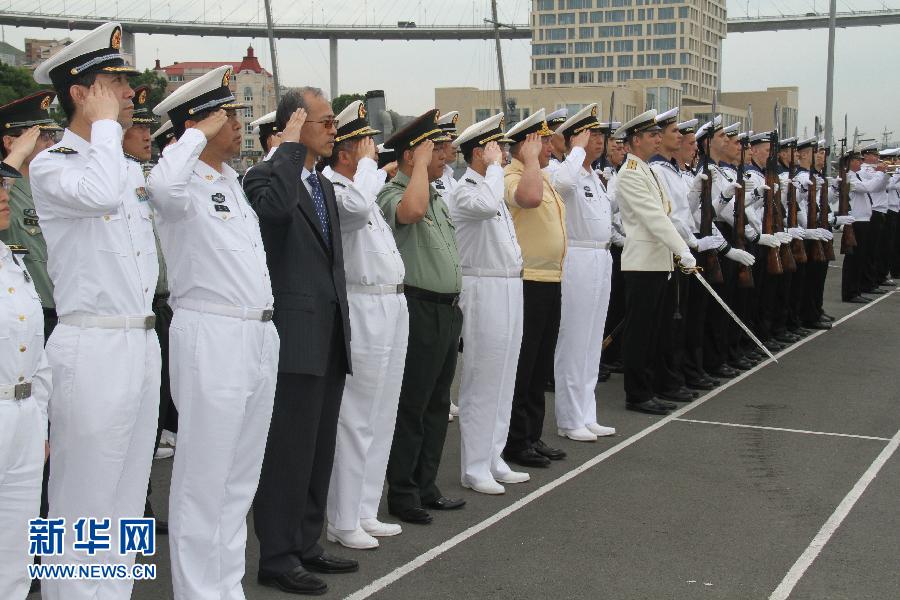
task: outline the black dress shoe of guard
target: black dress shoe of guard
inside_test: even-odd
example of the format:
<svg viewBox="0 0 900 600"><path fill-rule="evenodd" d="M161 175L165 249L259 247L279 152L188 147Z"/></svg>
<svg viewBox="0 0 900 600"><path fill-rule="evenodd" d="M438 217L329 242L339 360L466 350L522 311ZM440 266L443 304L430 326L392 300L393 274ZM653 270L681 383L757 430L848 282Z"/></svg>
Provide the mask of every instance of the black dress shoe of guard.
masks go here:
<svg viewBox="0 0 900 600"><path fill-rule="evenodd" d="M869 290L864 290L866 294L872 294L879 295L887 293L888 290L876 287L877 288L867 289Z"/></svg>
<svg viewBox="0 0 900 600"><path fill-rule="evenodd" d="M847 299L842 301L846 303L863 304L868 304L871 300L859 295Z"/></svg>
<svg viewBox="0 0 900 600"><path fill-rule="evenodd" d="M259 572L257 579L259 584L265 586L275 588L287 593L303 595L319 595L324 594L327 590L327 584L321 579L308 571L302 566L298 566L290 571L281 574L275 575Z"/></svg>
<svg viewBox="0 0 900 600"><path fill-rule="evenodd" d="M692 389L706 391L714 389L716 386L709 380L686 380L686 387Z"/></svg>
<svg viewBox="0 0 900 600"><path fill-rule="evenodd" d="M658 396L654 396L652 400L658 405L668 410L675 410L678 406L673 402L667 401Z"/></svg>
<svg viewBox="0 0 900 600"><path fill-rule="evenodd" d="M784 332L774 336L776 341L789 345L798 342L801 338L792 334L788 332Z"/></svg>
<svg viewBox="0 0 900 600"><path fill-rule="evenodd" d="M832 327L831 323L823 321L816 321L818 322L806 323L805 322L804 327L814 330L830 330Z"/></svg>
<svg viewBox="0 0 900 600"><path fill-rule="evenodd" d="M598 371L598 382L605 382L609 380L611 376L611 374L608 370L601 366Z"/></svg>
<svg viewBox="0 0 900 600"><path fill-rule="evenodd" d="M827 322L834 322L836 318L823 312L820 317L820 321Z"/></svg>
<svg viewBox="0 0 900 600"><path fill-rule="evenodd" d="M799 327L792 330L791 329L791 333L803 337L805 337L812 334L814 332L810 329L805 327Z"/></svg>
<svg viewBox="0 0 900 600"><path fill-rule="evenodd" d="M661 415L666 415L670 414L670 410L658 404L658 403L651 399L640 403L632 402L626 402L626 409L629 410L648 414Z"/></svg>
<svg viewBox="0 0 900 600"><path fill-rule="evenodd" d="M685 392L691 395L692 398L695 399L699 397L701 395L697 392L689 389L685 386L681 386L680 391Z"/></svg>
<svg viewBox="0 0 900 600"><path fill-rule="evenodd" d="M422 525L430 524L433 520L432 516L422 508L418 507L413 507L397 510L389 510L388 513L407 523Z"/></svg>
<svg viewBox="0 0 900 600"><path fill-rule="evenodd" d="M750 362L744 358L734 360L727 362L728 366L741 371L745 371L751 369L754 365Z"/></svg>
<svg viewBox="0 0 900 600"><path fill-rule="evenodd" d="M423 503L429 508L436 510L456 510L461 508L466 505L466 500L459 498L450 498L443 496L430 502Z"/></svg>
<svg viewBox="0 0 900 600"><path fill-rule="evenodd" d="M560 449L551 447L549 446L539 439L534 445L534 450L539 454L551 460L562 460L567 456L566 452Z"/></svg>
<svg viewBox="0 0 900 600"><path fill-rule="evenodd" d="M695 397L687 390L678 389L669 391L657 393L656 395L663 399L678 402L691 402Z"/></svg>
<svg viewBox="0 0 900 600"><path fill-rule="evenodd" d="M335 574L357 572L360 566L356 560L337 557L324 552L318 556L311 559L301 559L302 564L307 570L318 573Z"/></svg>
<svg viewBox="0 0 900 600"><path fill-rule="evenodd" d="M784 349L786 346L772 339L763 342L763 344L769 351L774 352L778 352Z"/></svg>
<svg viewBox="0 0 900 600"><path fill-rule="evenodd" d="M708 370L709 374L718 378L729 379L733 378L740 374L740 371L736 370L732 368L724 364L714 369Z"/></svg>
<svg viewBox="0 0 900 600"><path fill-rule="evenodd" d="M624 373L624 364L620 361L614 361L610 363L601 363L601 366L607 370L612 373Z"/></svg>
<svg viewBox="0 0 900 600"><path fill-rule="evenodd" d="M549 467L551 461L546 457L538 453L531 448L524 450L512 452L507 451L503 453L503 457L507 462L511 462L520 466L529 467L537 467L544 468Z"/></svg>

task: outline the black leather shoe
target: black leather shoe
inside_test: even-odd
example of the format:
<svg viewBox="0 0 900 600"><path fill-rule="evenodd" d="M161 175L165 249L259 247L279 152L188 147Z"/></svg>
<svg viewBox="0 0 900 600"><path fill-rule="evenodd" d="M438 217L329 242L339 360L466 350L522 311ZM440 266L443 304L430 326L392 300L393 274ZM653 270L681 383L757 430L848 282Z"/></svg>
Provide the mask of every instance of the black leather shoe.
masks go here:
<svg viewBox="0 0 900 600"><path fill-rule="evenodd" d="M657 393L657 396L666 400L677 402L691 402L695 397L687 390L678 389L664 392Z"/></svg>
<svg viewBox="0 0 900 600"><path fill-rule="evenodd" d="M288 593L304 595L319 595L324 594L327 590L327 584L321 579L309 572L302 566L297 566L291 571L277 575L268 574L261 572L258 573L257 581L261 585L275 588Z"/></svg>
<svg viewBox="0 0 900 600"><path fill-rule="evenodd" d="M503 457L507 462L511 462L518 465L526 467L539 467L544 468L549 467L551 461L531 448L525 450L514 452L504 452Z"/></svg>
<svg viewBox="0 0 900 600"><path fill-rule="evenodd" d="M567 456L566 452L560 449L554 448L547 445L540 439L534 444L534 450L539 454L551 460L562 460Z"/></svg>
<svg viewBox="0 0 900 600"><path fill-rule="evenodd" d="M777 341L789 345L798 342L801 338L785 331L784 333L778 334L774 336Z"/></svg>
<svg viewBox="0 0 900 600"><path fill-rule="evenodd" d="M741 371L746 371L752 368L753 364L743 358L730 361L726 364L734 369Z"/></svg>
<svg viewBox="0 0 900 600"><path fill-rule="evenodd" d="M798 327L790 330L792 334L802 337L806 337L812 333L812 330L804 327Z"/></svg>
<svg viewBox="0 0 900 600"><path fill-rule="evenodd" d="M888 290L886 290L877 287L872 289L866 290L864 290L866 294L872 294L879 295L887 293Z"/></svg>
<svg viewBox="0 0 900 600"><path fill-rule="evenodd" d="M324 552L316 557L311 559L301 560L303 566L309 571L319 573L336 574L356 572L360 569L357 561L352 559L345 559L331 555Z"/></svg>
<svg viewBox="0 0 900 600"><path fill-rule="evenodd" d="M677 404L663 399L655 395L652 400L658 405L665 409L669 410L673 410L677 408Z"/></svg>
<svg viewBox="0 0 900 600"><path fill-rule="evenodd" d="M698 390L706 391L714 389L716 386L709 380L686 380L685 384L687 388Z"/></svg>
<svg viewBox="0 0 900 600"><path fill-rule="evenodd" d="M661 415L666 415L670 414L670 410L660 405L653 400L648 400L640 403L626 402L626 409L629 410L648 414Z"/></svg>
<svg viewBox="0 0 900 600"><path fill-rule="evenodd" d="M443 496L435 500L425 503L425 506L435 510L454 510L462 508L466 504L466 500L458 498L450 498Z"/></svg>
<svg viewBox="0 0 900 600"><path fill-rule="evenodd" d="M820 320L824 322L830 322L828 323L835 321L835 317L823 312L820 317Z"/></svg>
<svg viewBox="0 0 900 600"><path fill-rule="evenodd" d="M712 369L708 371L709 374L718 378L729 379L734 378L741 373L725 364L724 364L715 369Z"/></svg>
<svg viewBox="0 0 900 600"><path fill-rule="evenodd" d="M164 520L156 519L155 522L155 533L158 535L168 535L168 522Z"/></svg>
<svg viewBox="0 0 900 600"><path fill-rule="evenodd" d="M786 346L774 340L771 339L764 342L763 344L769 351L774 352L778 352L784 349Z"/></svg>
<svg viewBox="0 0 900 600"><path fill-rule="evenodd" d="M831 323L823 321L816 321L818 322L806 323L805 322L804 327L809 329L816 330L828 330L832 328Z"/></svg>
<svg viewBox="0 0 900 600"><path fill-rule="evenodd" d="M601 367L605 368L611 373L624 373L624 364L620 361L614 361L610 363L601 362Z"/></svg>
<svg viewBox="0 0 900 600"><path fill-rule="evenodd" d="M598 369L598 382L605 382L609 380L611 376L610 372L602 366Z"/></svg>
<svg viewBox="0 0 900 600"><path fill-rule="evenodd" d="M694 399L698 398L700 395L698 392L690 390L685 386L680 387L680 391L688 393Z"/></svg>
<svg viewBox="0 0 900 600"><path fill-rule="evenodd" d="M429 524L434 520L428 512L421 508L417 507L413 507L394 511L389 509L389 513L404 522L413 524L424 525Z"/></svg>

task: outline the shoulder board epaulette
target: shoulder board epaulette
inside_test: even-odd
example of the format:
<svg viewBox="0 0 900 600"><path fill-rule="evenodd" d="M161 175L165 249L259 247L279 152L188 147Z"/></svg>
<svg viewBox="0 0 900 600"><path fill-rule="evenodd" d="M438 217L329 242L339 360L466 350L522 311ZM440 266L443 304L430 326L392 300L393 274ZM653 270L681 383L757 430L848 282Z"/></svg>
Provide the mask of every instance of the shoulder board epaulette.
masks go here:
<svg viewBox="0 0 900 600"><path fill-rule="evenodd" d="M13 244L7 246L14 255L25 255L29 254L29 250L25 246Z"/></svg>
<svg viewBox="0 0 900 600"><path fill-rule="evenodd" d="M637 168L637 163L634 159L629 159L626 164L626 168L629 169L633 170Z"/></svg>
<svg viewBox="0 0 900 600"><path fill-rule="evenodd" d="M473 185L477 185L477 182L470 178L465 178L465 181Z"/></svg>
<svg viewBox="0 0 900 600"><path fill-rule="evenodd" d="M332 185L335 186L342 187L340 188L344 188L348 187L344 183L337 181L332 181Z"/></svg>
<svg viewBox="0 0 900 600"><path fill-rule="evenodd" d="M48 153L55 153L67 155L72 154L77 154L78 152L71 148L61 146L48 150Z"/></svg>

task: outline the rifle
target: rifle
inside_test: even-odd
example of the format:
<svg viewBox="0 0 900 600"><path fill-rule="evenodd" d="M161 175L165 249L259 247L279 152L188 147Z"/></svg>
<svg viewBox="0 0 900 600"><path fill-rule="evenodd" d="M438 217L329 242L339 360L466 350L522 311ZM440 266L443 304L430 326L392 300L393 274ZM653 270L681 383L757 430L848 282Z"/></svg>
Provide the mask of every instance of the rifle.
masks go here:
<svg viewBox="0 0 900 600"><path fill-rule="evenodd" d="M818 147L819 119L817 115L815 119L814 130L814 136L816 140L813 145L809 170L809 183L807 199L807 229L814 229L819 227L817 211L817 197L818 183L815 171L815 165ZM814 239L810 244L809 259L814 262L825 262L824 243Z"/></svg>
<svg viewBox="0 0 900 600"><path fill-rule="evenodd" d="M794 178L796 175L796 157L795 155L796 143L791 146L788 173L787 206L788 210L787 224L788 228L796 228L799 226L798 219L798 211L797 188L794 182ZM792 255L796 264L803 264L807 262L807 258L805 250L805 245L803 240L794 239L791 243L791 249Z"/></svg>
<svg viewBox="0 0 900 600"><path fill-rule="evenodd" d="M601 173L605 170L608 162L608 154L609 134L613 120L613 115L615 95L615 89L611 93L609 113L608 117L610 125L605 128L603 136L604 142L604 150L599 162L598 169ZM605 178L602 174L604 185L607 185Z"/></svg>
<svg viewBox="0 0 900 600"><path fill-rule="evenodd" d="M701 216L699 230L701 237L712 235L712 230L714 215L712 204L712 173L710 169L710 143L715 131L715 121L716 99L714 94L712 108L712 123L711 131L707 133L705 141L705 149L700 172L705 174L707 178L702 182L700 201ZM722 283L724 280L718 258L718 252L715 248L704 253L704 275L710 283Z"/></svg>
<svg viewBox="0 0 900 600"><path fill-rule="evenodd" d="M734 203L734 223L731 247L741 250L745 250L744 230L746 225L745 198L745 189L743 184L745 180L745 153L749 143L749 133L740 141L741 147L740 160L737 170L737 181L742 185L735 190ZM738 265L738 287L743 288L752 288L754 284L751 270L745 265Z"/></svg>
<svg viewBox="0 0 900 600"><path fill-rule="evenodd" d="M825 181L819 192L819 200L818 227L832 231L829 221L830 206L829 201L829 187L827 183L828 175L830 152L830 145L826 139L825 154L822 175ZM835 261L835 256L833 244L826 242L821 244L824 250L825 260L830 261Z"/></svg>
<svg viewBox="0 0 900 600"><path fill-rule="evenodd" d="M780 202L775 195L778 187L777 164L777 144L778 134L777 129L771 133L769 153L766 163L765 176L765 183L770 189L765 192L762 228L762 233L771 235L778 231L777 220L779 213L777 206ZM767 255L767 273L775 275L783 274L783 267L780 256L780 247L768 248Z"/></svg>
<svg viewBox="0 0 900 600"><path fill-rule="evenodd" d="M847 117L845 113L845 125L844 136L841 140L841 152L839 160L839 176L841 180L839 184L839 193L838 210L835 216L844 216L848 215L850 210L849 193L849 182L848 178L849 170L849 156L845 156L847 139ZM855 234L851 223L843 226L840 254L852 254L853 250L857 245Z"/></svg>
<svg viewBox="0 0 900 600"><path fill-rule="evenodd" d="M773 201L775 216L775 223L776 231L781 232L785 231L784 225L786 221L784 209L780 196L780 178L778 174L778 167L779 163L778 154L780 148L778 136L780 133L779 105L776 101L775 110L775 135L770 150L774 149L774 153L770 151L770 155L767 164L767 172L766 179L768 184L771 172L772 181ZM791 248L786 245L779 245L779 253L783 272L796 272L796 265ZM778 198L773 192L778 188Z"/></svg>

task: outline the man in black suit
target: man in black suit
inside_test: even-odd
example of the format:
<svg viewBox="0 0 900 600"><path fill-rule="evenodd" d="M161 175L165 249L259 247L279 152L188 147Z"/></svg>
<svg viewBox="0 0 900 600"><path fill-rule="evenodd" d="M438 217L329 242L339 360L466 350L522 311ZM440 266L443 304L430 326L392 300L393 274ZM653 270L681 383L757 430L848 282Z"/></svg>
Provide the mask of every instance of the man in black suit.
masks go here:
<svg viewBox="0 0 900 600"><path fill-rule="evenodd" d="M248 172L243 182L247 195L260 220L275 301L273 320L282 339L274 408L259 486L254 504L254 524L260 543L259 583L293 593L320 594L328 588L325 582L312 573L340 573L358 570L357 562L327 555L318 543L321 535L334 453L338 418L345 377L350 371L350 329L339 221L332 184L314 171L318 158L331 156L336 133L334 113L322 91L314 87L290 90L280 99L275 123L283 133L283 141L269 161L262 162Z"/></svg>

